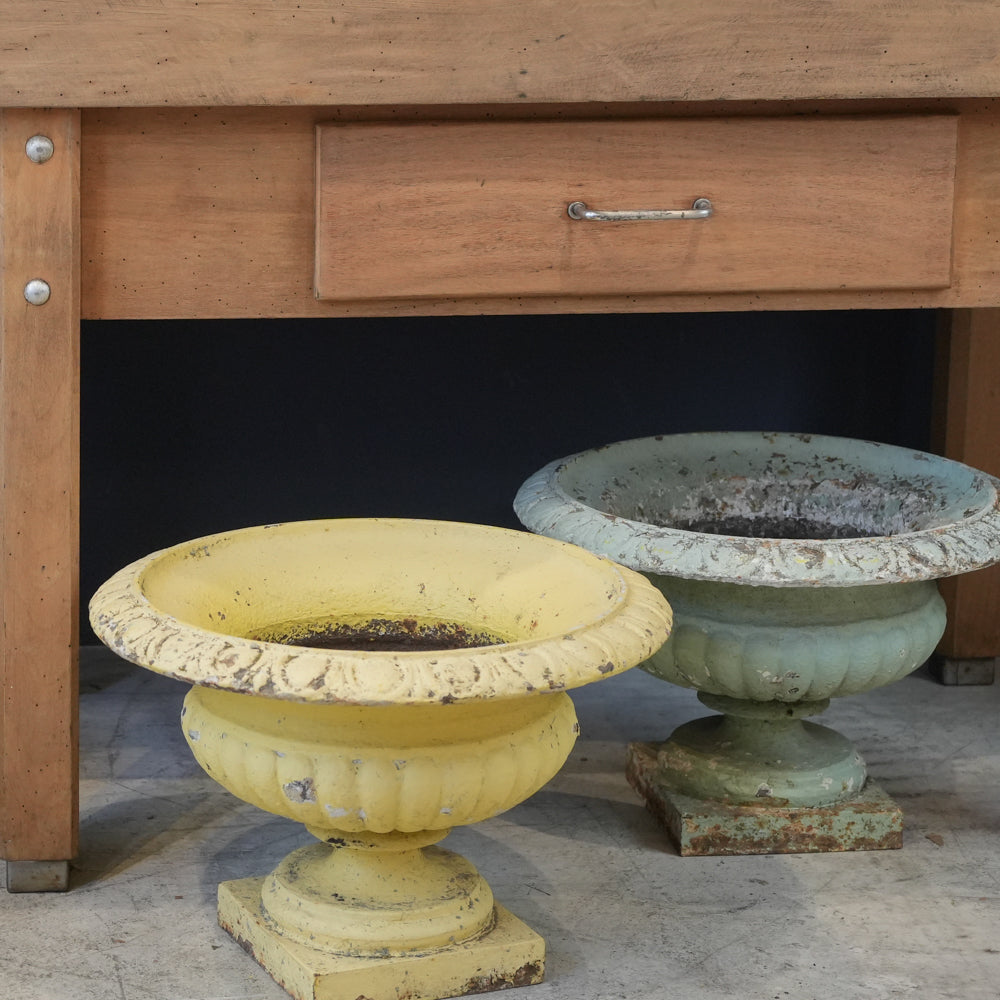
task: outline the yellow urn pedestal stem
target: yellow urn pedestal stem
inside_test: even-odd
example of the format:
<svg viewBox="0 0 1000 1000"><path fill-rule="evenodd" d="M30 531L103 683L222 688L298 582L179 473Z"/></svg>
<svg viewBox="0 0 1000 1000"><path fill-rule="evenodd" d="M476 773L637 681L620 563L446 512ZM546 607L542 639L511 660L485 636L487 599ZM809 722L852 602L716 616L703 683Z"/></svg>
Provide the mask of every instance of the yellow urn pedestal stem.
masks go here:
<svg viewBox="0 0 1000 1000"><path fill-rule="evenodd" d="M287 937L306 945L347 955L415 953L444 947L483 936L494 924L494 894L476 869L460 855L432 846L418 846L441 839L448 831L434 831L427 834L399 834L355 840L328 838L333 843L315 844L297 850L284 859L262 884L262 908Z"/></svg>
<svg viewBox="0 0 1000 1000"><path fill-rule="evenodd" d="M155 553L119 571L91 601L91 620L102 641L133 662L192 684L182 714L183 730L193 754L208 774L243 801L302 823L318 841L291 853L272 873L220 885L218 920L233 937L297 1000L431 1000L536 983L544 976L544 939L496 903L485 880L467 860L436 845L453 827L489 820L540 789L563 765L577 737L578 723L568 690L615 675L648 659L669 636L671 613L664 596L642 576L574 546L521 532L475 525L390 519L347 519L270 525L211 536Z"/></svg>

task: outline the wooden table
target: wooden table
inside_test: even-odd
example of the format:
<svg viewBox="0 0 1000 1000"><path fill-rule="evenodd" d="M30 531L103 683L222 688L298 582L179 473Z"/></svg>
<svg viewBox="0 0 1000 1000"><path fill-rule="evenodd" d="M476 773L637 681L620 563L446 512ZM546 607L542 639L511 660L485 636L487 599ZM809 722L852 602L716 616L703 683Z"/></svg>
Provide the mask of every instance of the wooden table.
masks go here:
<svg viewBox="0 0 1000 1000"><path fill-rule="evenodd" d="M1000 473L1000 437L995 432L1000 340L1000 4L988 0L914 0L894 7L850 0L835 5L784 0L370 0L304 1L148 0L84 4L75 0L6 0L0 24L0 338L0 431L3 642L0 646L0 847L12 889L66 887L67 862L77 851L76 669L78 588L79 323L81 318L321 316L544 312L935 308L942 311L939 446L949 455ZM612 154L651 122L640 156L658 155L692 121L739 125L712 170L742 177L739 152L751 146L788 164L804 122L814 162L850 161L839 188L797 196L807 252L788 254L780 270L757 267L781 238L756 246L746 217L735 256L705 267L712 234L736 233L738 195L710 174L705 185L721 191L711 229L670 229L663 279L628 262L648 259L648 229L607 273L595 245L619 255L620 243L564 216L577 165L606 193L634 171ZM548 175L558 179L532 244L534 257L518 271L504 226L520 225L503 200L488 202L497 217L469 234L469 268L411 269L410 262L445 262L455 248L447 183L458 183L457 217L468 221L477 183L488 193L517 191L519 156L538 193ZM955 660L1000 654L1000 576L987 571L946 584L952 622L941 651ZM952 140L929 139L927 171L905 128L828 154L844 117L887 122L954 116ZM944 202L907 212L910 190L866 186L897 153L919 191L945 189ZM476 140L443 147L431 122L468 123ZM894 232L889 253L859 235L854 176L873 238ZM380 247L410 249L366 262L367 239L390 220ZM577 156L558 131L578 121L591 151ZM455 148L490 150L467 176L455 166ZM414 183L419 207L438 206L436 229L412 219ZM47 302L27 302L24 288L35 278L48 284ZM33 135L52 140L52 158L25 152ZM316 143L317 124L352 125L346 130ZM759 129L781 122L791 129L765 142ZM491 162L516 165L494 186ZM855 242L883 263L858 265ZM419 141L396 147L394 128Z"/></svg>

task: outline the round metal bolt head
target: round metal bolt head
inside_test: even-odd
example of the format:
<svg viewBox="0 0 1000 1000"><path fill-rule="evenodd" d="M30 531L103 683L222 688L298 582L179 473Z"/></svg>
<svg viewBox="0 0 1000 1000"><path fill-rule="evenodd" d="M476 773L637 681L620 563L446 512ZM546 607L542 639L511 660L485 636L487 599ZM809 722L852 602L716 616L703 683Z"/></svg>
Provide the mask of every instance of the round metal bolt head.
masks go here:
<svg viewBox="0 0 1000 1000"><path fill-rule="evenodd" d="M29 138L25 145L25 150L26 154L31 161L40 164L48 161L54 155L54 143L49 137L38 134Z"/></svg>
<svg viewBox="0 0 1000 1000"><path fill-rule="evenodd" d="M24 290L24 296L27 301L34 305L43 305L50 299L51 289L47 282L41 279L33 279L26 284Z"/></svg>

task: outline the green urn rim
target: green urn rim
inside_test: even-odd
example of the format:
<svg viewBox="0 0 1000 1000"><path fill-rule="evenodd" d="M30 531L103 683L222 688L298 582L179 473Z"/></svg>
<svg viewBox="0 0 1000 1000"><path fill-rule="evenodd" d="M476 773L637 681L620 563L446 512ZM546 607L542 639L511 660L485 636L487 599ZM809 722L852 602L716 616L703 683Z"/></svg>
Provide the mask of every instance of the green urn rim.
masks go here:
<svg viewBox="0 0 1000 1000"><path fill-rule="evenodd" d="M513 504L520 521L533 532L570 541L638 571L676 577L772 587L846 587L940 579L1000 562L1000 480L958 462L918 450L843 437L779 432L739 431L659 435L616 442L552 461L525 481ZM816 520L833 529L801 537L771 537L767 525L782 519ZM722 533L734 517L760 526L752 533Z"/></svg>

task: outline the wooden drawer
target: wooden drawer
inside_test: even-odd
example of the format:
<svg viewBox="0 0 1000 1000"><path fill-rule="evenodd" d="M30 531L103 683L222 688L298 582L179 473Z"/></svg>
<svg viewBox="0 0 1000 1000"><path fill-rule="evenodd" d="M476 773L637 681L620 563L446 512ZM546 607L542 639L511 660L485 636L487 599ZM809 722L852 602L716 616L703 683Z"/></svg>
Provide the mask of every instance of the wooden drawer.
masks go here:
<svg viewBox="0 0 1000 1000"><path fill-rule="evenodd" d="M386 298L612 294L946 287L950 281L957 118L947 115L922 116L738 118L560 122L519 122L320 125L318 129L316 291L318 298L341 301ZM686 209L699 197L712 201L711 218L679 221L574 221L566 210L577 200L596 210Z"/></svg>

